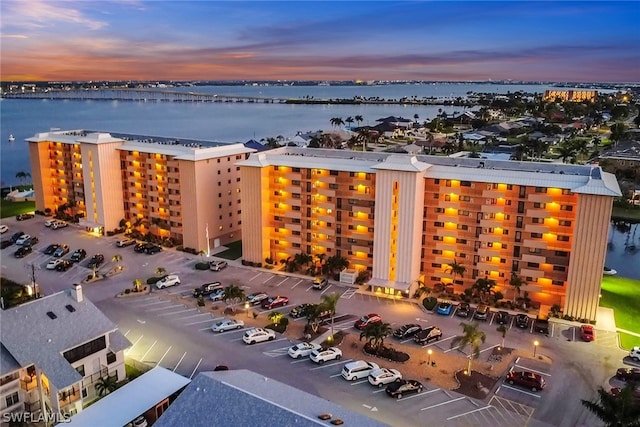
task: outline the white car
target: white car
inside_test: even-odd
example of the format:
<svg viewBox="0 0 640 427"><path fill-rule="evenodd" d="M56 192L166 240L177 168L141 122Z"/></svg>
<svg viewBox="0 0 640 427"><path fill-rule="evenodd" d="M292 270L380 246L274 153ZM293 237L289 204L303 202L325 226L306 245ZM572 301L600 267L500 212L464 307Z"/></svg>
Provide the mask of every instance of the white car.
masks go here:
<svg viewBox="0 0 640 427"><path fill-rule="evenodd" d="M342 356L342 352L339 348L333 347L324 348L312 351L310 354L310 358L314 363L322 364L327 361L335 360L339 360Z"/></svg>
<svg viewBox="0 0 640 427"><path fill-rule="evenodd" d="M211 328L213 332L217 332L219 333L235 329L240 329L244 327L244 323L242 320L230 319L224 319L213 324Z"/></svg>
<svg viewBox="0 0 640 427"><path fill-rule="evenodd" d="M136 243L136 240L128 238L126 238L119 240L116 244L116 246L121 247L126 247L132 245Z"/></svg>
<svg viewBox="0 0 640 427"><path fill-rule="evenodd" d="M68 226L68 223L67 223L63 221L55 221L51 226L52 229L58 229L63 228Z"/></svg>
<svg viewBox="0 0 640 427"><path fill-rule="evenodd" d="M264 300L268 299L270 297L265 293L253 293L247 296L247 302L253 306L261 304Z"/></svg>
<svg viewBox="0 0 640 427"><path fill-rule="evenodd" d="M1 226L0 224L0 234L2 234L6 233L9 229L7 225L2 224Z"/></svg>
<svg viewBox="0 0 640 427"><path fill-rule="evenodd" d="M20 237L20 238L16 240L15 244L18 245L24 245L31 240L31 236L27 234L25 234Z"/></svg>
<svg viewBox="0 0 640 427"><path fill-rule="evenodd" d="M160 289L172 286L178 285L181 283L178 275L167 275L156 282L156 286L159 290Z"/></svg>
<svg viewBox="0 0 640 427"><path fill-rule="evenodd" d="M288 349L288 355L293 358L296 359L303 357L307 357L312 351L321 349L321 345L314 343L302 342L293 346Z"/></svg>
<svg viewBox="0 0 640 427"><path fill-rule="evenodd" d="M275 339L276 335L274 331L269 329L259 328L254 328L246 331L243 337L243 341L247 344L254 344L259 342L270 341Z"/></svg>
<svg viewBox="0 0 640 427"><path fill-rule="evenodd" d="M399 371L395 369L380 368L370 372L368 378L370 384L378 387L382 387L387 384L394 382L399 379L402 379L402 375Z"/></svg>
<svg viewBox="0 0 640 427"><path fill-rule="evenodd" d="M51 219L47 220L44 224L46 227L50 227L58 220L54 219Z"/></svg>
<svg viewBox="0 0 640 427"><path fill-rule="evenodd" d="M224 296L225 291L224 288L220 288L215 290L209 295L209 299L212 301L221 301Z"/></svg>
<svg viewBox="0 0 640 427"><path fill-rule="evenodd" d="M60 264L62 264L63 260L62 258L56 258L52 259L47 263L46 268L48 270L53 270Z"/></svg>
<svg viewBox="0 0 640 427"><path fill-rule="evenodd" d="M633 360L637 362L640 361L640 346L634 346L630 352L629 353L629 357Z"/></svg>
<svg viewBox="0 0 640 427"><path fill-rule="evenodd" d="M378 364L362 360L350 362L345 364L341 372L343 378L349 381L353 381L364 378L367 378L370 373L371 372L380 368Z"/></svg>
<svg viewBox="0 0 640 427"><path fill-rule="evenodd" d="M211 261L210 264L210 270L212 271L216 271L216 272L220 271L228 266L228 265L227 261Z"/></svg>

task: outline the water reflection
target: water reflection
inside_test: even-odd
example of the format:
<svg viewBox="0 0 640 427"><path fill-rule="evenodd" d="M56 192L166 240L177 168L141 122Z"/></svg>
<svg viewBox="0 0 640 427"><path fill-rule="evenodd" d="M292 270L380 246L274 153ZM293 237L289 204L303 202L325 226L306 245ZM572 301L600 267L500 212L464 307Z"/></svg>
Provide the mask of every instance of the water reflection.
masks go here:
<svg viewBox="0 0 640 427"><path fill-rule="evenodd" d="M619 276L632 278L640 280L640 224L616 220L611 223L607 247L606 262L607 267L615 269Z"/></svg>

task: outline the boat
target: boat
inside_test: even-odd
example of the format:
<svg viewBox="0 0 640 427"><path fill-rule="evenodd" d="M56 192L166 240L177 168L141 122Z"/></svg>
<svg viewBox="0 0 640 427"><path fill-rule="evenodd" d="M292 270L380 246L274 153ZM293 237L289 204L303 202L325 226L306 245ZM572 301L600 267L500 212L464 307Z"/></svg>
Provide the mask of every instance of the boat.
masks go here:
<svg viewBox="0 0 640 427"><path fill-rule="evenodd" d="M8 139L11 143L12 142L15 140L15 137L11 134L10 134Z"/></svg>
<svg viewBox="0 0 640 427"><path fill-rule="evenodd" d="M617 273L617 271L606 266L605 265L603 272L604 275L616 275Z"/></svg>

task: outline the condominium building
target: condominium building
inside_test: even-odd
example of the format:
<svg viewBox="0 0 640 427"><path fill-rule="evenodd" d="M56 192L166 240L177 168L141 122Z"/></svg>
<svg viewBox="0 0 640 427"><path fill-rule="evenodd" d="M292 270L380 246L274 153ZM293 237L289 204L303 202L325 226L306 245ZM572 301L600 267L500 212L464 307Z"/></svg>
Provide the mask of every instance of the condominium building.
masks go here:
<svg viewBox="0 0 640 427"><path fill-rule="evenodd" d="M124 352L131 344L110 320L92 303L84 298L80 284L71 289L47 296L0 312L0 418L4 421L11 419L11 413L19 413L22 420L60 420L81 411L84 406L97 397L96 384L103 378L109 377L118 382L126 378ZM61 414L57 418L50 414Z"/></svg>
<svg viewBox="0 0 640 427"><path fill-rule="evenodd" d="M559 101L582 102L586 101L589 102L593 102L597 100L598 96L598 91L590 90L546 90L543 99L546 101L554 101L561 100Z"/></svg>
<svg viewBox="0 0 640 427"><path fill-rule="evenodd" d="M32 174L36 200L36 210L63 210L80 217L80 224L101 234L120 227L123 222L145 233L149 232L161 238L170 238L176 243L199 251L241 239L240 198L240 172L235 163L246 158L253 151L242 144L231 144L107 133L82 130L41 132L28 139Z"/></svg>
<svg viewBox="0 0 640 427"><path fill-rule="evenodd" d="M613 198L621 195L616 178L595 166L586 166L430 156L419 156L286 147L253 155L240 163L243 216L243 260L262 264L268 257L277 262L300 253L345 257L352 268L370 271L372 290L392 295L411 296L421 280L428 285L439 282L453 284L459 292L472 286L477 279L486 277L494 280L503 293L514 292L507 283L513 273L526 282L520 290L545 305L560 304L566 314L594 320L598 302ZM465 271L462 275L452 272L451 264L463 265Z"/></svg>

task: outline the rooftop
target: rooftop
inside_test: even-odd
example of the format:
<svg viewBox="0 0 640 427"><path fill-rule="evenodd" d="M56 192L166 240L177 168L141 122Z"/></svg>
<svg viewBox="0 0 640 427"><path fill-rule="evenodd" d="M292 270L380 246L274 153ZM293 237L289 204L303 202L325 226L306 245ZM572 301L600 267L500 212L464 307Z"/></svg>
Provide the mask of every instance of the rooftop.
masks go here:
<svg viewBox="0 0 640 427"><path fill-rule="evenodd" d="M200 373L185 389L153 426L166 427L180 425L188 425L192 427L205 426L250 426L254 427L291 426L331 426L330 420L322 421L317 417L323 414L331 414L332 419L340 418L347 427L375 427L387 425L368 417L348 410L332 402L248 370L230 370L224 371Z"/></svg>

